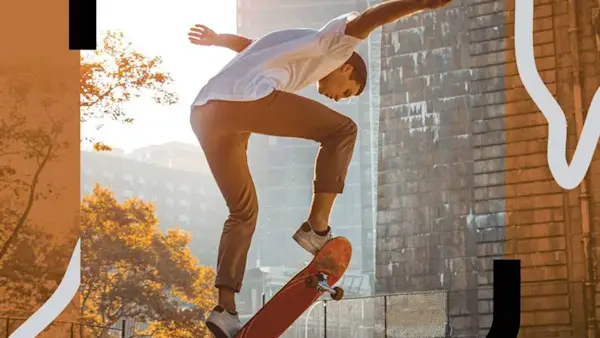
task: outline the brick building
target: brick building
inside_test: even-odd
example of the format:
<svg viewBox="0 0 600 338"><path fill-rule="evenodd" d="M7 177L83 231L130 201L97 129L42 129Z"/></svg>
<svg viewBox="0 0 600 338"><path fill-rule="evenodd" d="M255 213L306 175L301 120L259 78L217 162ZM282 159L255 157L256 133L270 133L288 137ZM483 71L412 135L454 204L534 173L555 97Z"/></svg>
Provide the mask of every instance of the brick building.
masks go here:
<svg viewBox="0 0 600 338"><path fill-rule="evenodd" d="M454 337L484 337L492 323L492 260L500 258L519 258L522 262L522 296L521 337L599 337L597 302L597 246L594 235L600 228L600 158L595 156L584 184L567 192L556 184L547 165L548 123L524 88L517 71L514 45L515 19L515 0L462 0L436 12L425 12L386 26L382 33L380 136L377 238L377 292L449 290L451 324ZM600 23L597 0L535 0L534 38L536 62L541 78L565 111L568 122L568 159L573 155L581 122L600 83Z"/></svg>

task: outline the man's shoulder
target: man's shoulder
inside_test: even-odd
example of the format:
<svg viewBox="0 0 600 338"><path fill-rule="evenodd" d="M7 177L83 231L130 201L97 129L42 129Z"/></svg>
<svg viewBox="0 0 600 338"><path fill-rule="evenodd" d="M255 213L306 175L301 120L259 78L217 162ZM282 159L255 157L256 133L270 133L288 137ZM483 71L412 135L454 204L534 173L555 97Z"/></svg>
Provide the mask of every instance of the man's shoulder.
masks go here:
<svg viewBox="0 0 600 338"><path fill-rule="evenodd" d="M253 50L260 50L278 45L299 39L303 39L312 35L315 35L317 31L312 29L298 28L293 29L283 29L270 32L257 39L253 43L249 48Z"/></svg>
<svg viewBox="0 0 600 338"><path fill-rule="evenodd" d="M289 28L285 29L281 29L272 31L262 36L258 41L263 40L278 41L285 42L286 40L300 38L315 34L317 31L316 29L304 28Z"/></svg>

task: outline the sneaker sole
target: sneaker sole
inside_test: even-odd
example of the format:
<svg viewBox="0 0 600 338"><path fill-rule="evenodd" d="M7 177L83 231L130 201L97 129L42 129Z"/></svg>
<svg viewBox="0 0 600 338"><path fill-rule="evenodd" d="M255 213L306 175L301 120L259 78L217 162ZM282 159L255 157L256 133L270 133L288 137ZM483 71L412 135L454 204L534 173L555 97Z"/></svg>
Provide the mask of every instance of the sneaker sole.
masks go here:
<svg viewBox="0 0 600 338"><path fill-rule="evenodd" d="M211 332L214 336L216 338L230 338L230 336L223 331L220 327L210 322L207 322L205 323L207 327Z"/></svg>

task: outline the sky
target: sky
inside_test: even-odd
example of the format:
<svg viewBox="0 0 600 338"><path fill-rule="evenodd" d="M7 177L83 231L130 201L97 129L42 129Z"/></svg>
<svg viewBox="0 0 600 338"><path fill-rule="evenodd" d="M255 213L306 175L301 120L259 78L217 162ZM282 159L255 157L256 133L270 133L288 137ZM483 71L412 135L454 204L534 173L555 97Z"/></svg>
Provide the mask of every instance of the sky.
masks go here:
<svg viewBox="0 0 600 338"><path fill-rule="evenodd" d="M179 103L169 106L158 105L150 98L140 98L123 105L124 111L136 120L133 124L127 125L108 123L97 132L92 124L86 124L81 127L82 136L91 136L115 148L121 148L127 152L140 147L176 141L197 145L197 141L189 124L190 105L202 86L229 61L234 57L235 53L225 48L197 46L190 43L187 35L190 27L196 24L204 24L218 33L236 33L236 0L103 0L98 2L98 41L106 30L120 30L135 49L149 57L160 56L163 62L161 70L171 74L174 80L172 88L179 96Z"/></svg>

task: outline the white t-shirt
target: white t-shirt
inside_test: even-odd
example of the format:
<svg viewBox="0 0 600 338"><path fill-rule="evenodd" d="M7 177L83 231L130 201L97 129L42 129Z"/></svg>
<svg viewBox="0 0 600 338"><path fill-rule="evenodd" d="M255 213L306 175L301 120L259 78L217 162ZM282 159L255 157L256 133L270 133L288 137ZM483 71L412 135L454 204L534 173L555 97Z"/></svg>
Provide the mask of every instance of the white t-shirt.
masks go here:
<svg viewBox="0 0 600 338"><path fill-rule="evenodd" d="M272 32L255 41L231 61L202 88L191 107L203 105L210 100L245 101L257 100L266 96L276 90L288 92L296 92L321 79L346 62L362 40L345 34L345 30L348 20L359 14L356 11L337 17L318 30L310 29L289 29Z"/></svg>

